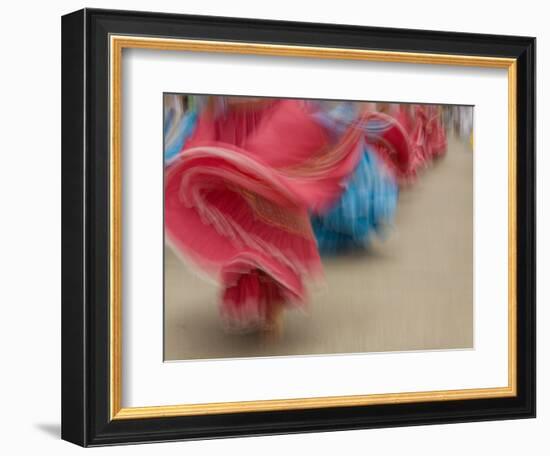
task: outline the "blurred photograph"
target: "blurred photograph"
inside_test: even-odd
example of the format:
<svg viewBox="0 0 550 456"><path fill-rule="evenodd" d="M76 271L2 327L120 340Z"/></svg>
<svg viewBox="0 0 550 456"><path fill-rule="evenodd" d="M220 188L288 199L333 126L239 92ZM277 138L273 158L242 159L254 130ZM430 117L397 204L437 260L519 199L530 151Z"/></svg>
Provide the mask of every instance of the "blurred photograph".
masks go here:
<svg viewBox="0 0 550 456"><path fill-rule="evenodd" d="M464 349L473 349L473 276L474 106L466 106L367 101L324 100L164 93L163 99L164 237L164 361Z"/></svg>

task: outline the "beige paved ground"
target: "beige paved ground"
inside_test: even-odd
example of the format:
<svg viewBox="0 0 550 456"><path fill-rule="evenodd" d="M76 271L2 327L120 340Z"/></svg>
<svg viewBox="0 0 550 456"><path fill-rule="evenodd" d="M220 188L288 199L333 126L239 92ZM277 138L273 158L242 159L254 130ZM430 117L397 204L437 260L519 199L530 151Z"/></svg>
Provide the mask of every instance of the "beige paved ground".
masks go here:
<svg viewBox="0 0 550 456"><path fill-rule="evenodd" d="M369 252L324 261L327 285L324 291L313 296L308 313L287 312L284 333L278 341L268 343L258 335L234 335L223 332L218 316L216 288L191 275L170 250L166 248L165 319L165 360L208 358L316 354L458 348L473 347L473 157L466 145L450 137L448 155L425 172L413 187L401 192L395 226L389 238L372 246Z"/></svg>

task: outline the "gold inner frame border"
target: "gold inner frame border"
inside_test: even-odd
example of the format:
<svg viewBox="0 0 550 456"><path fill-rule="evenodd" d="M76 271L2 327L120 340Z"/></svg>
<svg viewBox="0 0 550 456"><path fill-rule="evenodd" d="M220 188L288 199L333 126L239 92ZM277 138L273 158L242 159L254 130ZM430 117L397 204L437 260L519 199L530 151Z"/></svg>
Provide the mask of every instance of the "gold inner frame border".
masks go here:
<svg viewBox="0 0 550 456"><path fill-rule="evenodd" d="M517 117L517 59L477 56L384 51L356 49L233 42L111 35L109 39L110 79L109 103L110 109L110 149L109 153L110 169L110 228L109 233L110 291L109 300L110 334L109 346L110 356L110 416L112 420L185 416L246 412L288 410L456 400L512 397L517 395L517 296L516 279L517 254L516 249L517 221L516 166L517 143L516 139ZM121 136L122 116L121 108L122 84L122 49L142 49L259 55L326 59L353 60L494 68L507 69L508 77L508 346L508 385L503 387L416 392L299 398L233 402L170 405L166 406L122 407L122 254L122 192Z"/></svg>

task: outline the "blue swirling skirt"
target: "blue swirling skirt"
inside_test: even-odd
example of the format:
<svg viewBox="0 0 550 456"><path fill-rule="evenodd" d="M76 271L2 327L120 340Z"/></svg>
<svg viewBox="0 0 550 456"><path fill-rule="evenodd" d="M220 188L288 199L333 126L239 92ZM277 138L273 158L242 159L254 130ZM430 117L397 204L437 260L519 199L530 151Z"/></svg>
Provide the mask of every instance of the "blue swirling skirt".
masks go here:
<svg viewBox="0 0 550 456"><path fill-rule="evenodd" d="M193 134L197 120L197 111L191 110L185 113L177 121L171 110L165 118L164 133L165 140L164 151L164 156L165 164L169 164L179 153L182 149L186 141ZM176 133L172 135L166 134L172 129L174 129Z"/></svg>
<svg viewBox="0 0 550 456"><path fill-rule="evenodd" d="M385 169L374 153L366 149L347 186L347 187L337 203L327 212L321 215L313 215L311 219L313 229L316 236L320 252L326 254L336 253L366 246L373 235L382 232L384 228L392 223L396 209L398 196L398 187L394 179Z"/></svg>

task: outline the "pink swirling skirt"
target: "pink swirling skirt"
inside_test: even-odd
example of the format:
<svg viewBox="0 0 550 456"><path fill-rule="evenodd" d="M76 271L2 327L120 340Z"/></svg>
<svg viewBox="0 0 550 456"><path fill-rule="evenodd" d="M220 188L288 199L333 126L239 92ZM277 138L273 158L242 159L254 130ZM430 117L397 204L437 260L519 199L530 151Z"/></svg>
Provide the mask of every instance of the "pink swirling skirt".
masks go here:
<svg viewBox="0 0 550 456"><path fill-rule="evenodd" d="M307 104L298 100L269 100L247 109L240 105L230 106L222 115L209 108L200 116L195 133L177 159L167 168L165 178L165 227L168 240L175 249L204 273L214 278L221 287L221 312L225 319L240 326L256 325L265 322L272 306L303 305L306 300L305 281L318 279L323 273L315 239L309 220L309 211L322 211L339 197L344 179L353 171L360 157L360 131L351 128L337 144L331 144L327 132L312 117Z"/></svg>

